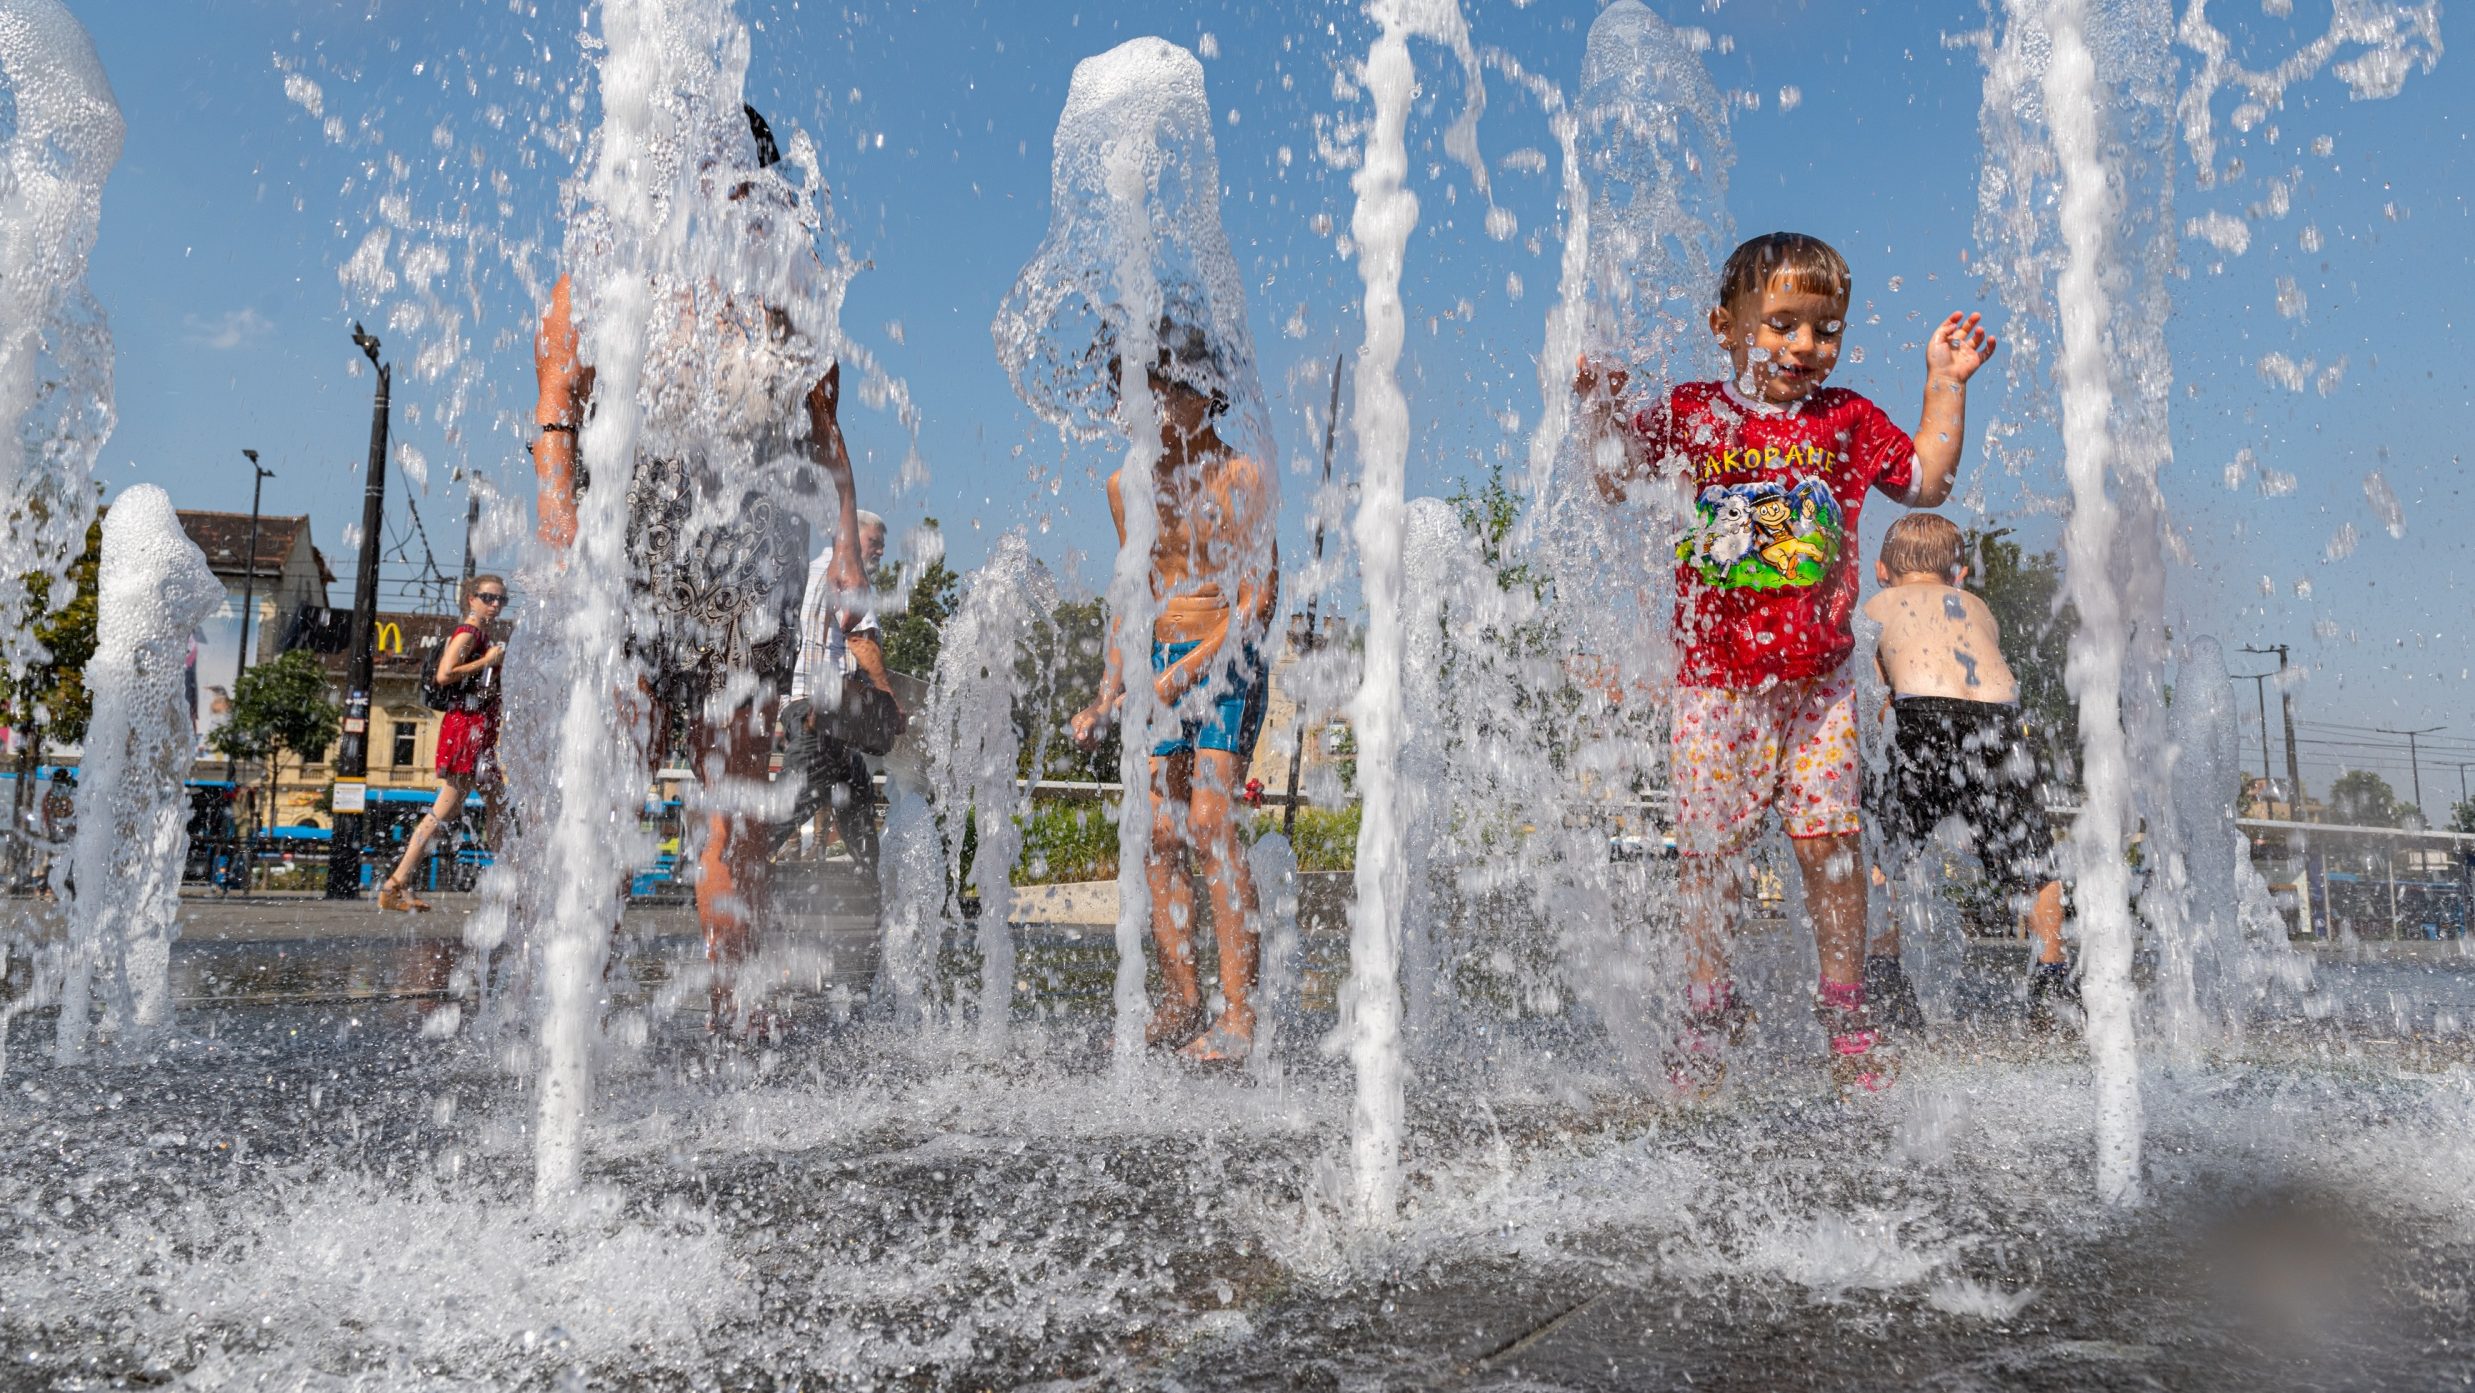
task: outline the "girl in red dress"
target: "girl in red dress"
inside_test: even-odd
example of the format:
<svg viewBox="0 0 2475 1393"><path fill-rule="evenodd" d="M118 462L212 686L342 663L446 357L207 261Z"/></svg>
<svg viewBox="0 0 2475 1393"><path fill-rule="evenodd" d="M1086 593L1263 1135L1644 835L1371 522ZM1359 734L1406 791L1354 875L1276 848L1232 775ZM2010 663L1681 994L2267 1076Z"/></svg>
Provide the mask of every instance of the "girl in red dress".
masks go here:
<svg viewBox="0 0 2475 1393"><path fill-rule="evenodd" d="M397 866L379 888L380 909L425 912L432 907L411 893L410 884L434 837L455 820L476 784L494 794L498 783L496 755L500 715L499 670L505 654L505 644L490 634L507 600L506 584L498 575L476 575L464 585L464 618L440 650L434 682L456 696L452 707L442 714L435 765L441 787L436 801L413 828Z"/></svg>

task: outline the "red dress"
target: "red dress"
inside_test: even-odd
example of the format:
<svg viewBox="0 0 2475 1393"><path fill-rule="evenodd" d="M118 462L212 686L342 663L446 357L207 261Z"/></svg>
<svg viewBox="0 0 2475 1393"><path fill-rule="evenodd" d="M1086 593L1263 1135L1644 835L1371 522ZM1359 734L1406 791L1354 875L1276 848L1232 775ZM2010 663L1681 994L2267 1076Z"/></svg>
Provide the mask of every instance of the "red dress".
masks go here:
<svg viewBox="0 0 2475 1393"><path fill-rule="evenodd" d="M496 666L463 681L454 706L442 714L435 767L438 774L471 777L496 776L495 750L499 733L500 697ZM488 636L474 625L459 625L448 640L469 632L486 651Z"/></svg>

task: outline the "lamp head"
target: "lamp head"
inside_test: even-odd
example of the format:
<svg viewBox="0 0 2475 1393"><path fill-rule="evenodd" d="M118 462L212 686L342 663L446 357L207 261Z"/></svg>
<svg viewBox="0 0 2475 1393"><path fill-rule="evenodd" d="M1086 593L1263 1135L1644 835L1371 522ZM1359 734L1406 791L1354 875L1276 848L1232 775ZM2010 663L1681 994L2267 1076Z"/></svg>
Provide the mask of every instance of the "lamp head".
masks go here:
<svg viewBox="0 0 2475 1393"><path fill-rule="evenodd" d="M365 330L360 322L356 320L352 325L352 339L375 366L379 365L379 340Z"/></svg>
<svg viewBox="0 0 2475 1393"><path fill-rule="evenodd" d="M244 448L241 452L244 456L253 466L257 465L259 458L259 452L253 449Z"/></svg>

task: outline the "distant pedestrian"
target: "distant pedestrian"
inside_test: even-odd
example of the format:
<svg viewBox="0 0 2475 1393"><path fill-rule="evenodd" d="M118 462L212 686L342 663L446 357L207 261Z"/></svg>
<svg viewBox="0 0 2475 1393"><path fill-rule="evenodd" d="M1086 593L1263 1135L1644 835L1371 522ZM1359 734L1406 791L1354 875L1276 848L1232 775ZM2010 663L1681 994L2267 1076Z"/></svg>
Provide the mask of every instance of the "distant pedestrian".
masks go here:
<svg viewBox="0 0 2475 1393"><path fill-rule="evenodd" d="M436 800L411 830L398 864L380 887L378 902L382 910L425 912L432 908L410 889L432 841L461 815L466 799L478 786L484 793L486 807L494 803L501 784L496 753L500 730L500 678L506 647L494 634L508 597L504 579L494 574L482 574L464 584L464 617L441 648L430 682L448 701L441 718L435 766L441 787Z"/></svg>
<svg viewBox="0 0 2475 1393"><path fill-rule="evenodd" d="M40 807L44 838L54 847L47 865L41 897L47 901L55 898L48 865L58 860L61 851L73 838L77 822L76 785L74 774L66 768L57 768L54 772ZM60 888L74 894L74 878L64 875Z"/></svg>
<svg viewBox="0 0 2475 1393"><path fill-rule="evenodd" d="M777 833L777 843L785 843L812 819L821 819L835 831L858 864L873 872L876 862L873 779L862 755L887 753L903 727L904 715L892 694L877 615L843 609L837 546L828 544L809 566L800 613L801 648L782 718L789 758L785 766L802 780L790 821ZM877 514L857 512L859 556L864 572L872 572L883 558L887 525Z"/></svg>

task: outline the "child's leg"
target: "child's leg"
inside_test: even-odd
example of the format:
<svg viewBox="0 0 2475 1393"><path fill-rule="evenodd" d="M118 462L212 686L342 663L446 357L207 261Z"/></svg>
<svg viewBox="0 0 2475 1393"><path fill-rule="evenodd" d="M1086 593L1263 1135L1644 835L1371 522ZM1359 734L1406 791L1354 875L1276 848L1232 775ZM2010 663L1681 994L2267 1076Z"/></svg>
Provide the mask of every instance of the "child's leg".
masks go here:
<svg viewBox="0 0 2475 1393"><path fill-rule="evenodd" d="M1861 835L1850 834L1796 838L1792 841L1802 874L1808 912L1812 917L1823 982L1855 985L1862 982L1868 885L1861 867Z"/></svg>
<svg viewBox="0 0 2475 1393"><path fill-rule="evenodd" d="M1193 907L1189 857L1190 831L1183 824L1192 795L1193 754L1190 749L1152 758L1151 835L1145 870L1150 891L1152 924L1158 963L1166 991L1147 1033L1147 1043L1183 1043L1182 1038L1171 1039L1199 1021L1202 1005L1193 941Z"/></svg>
<svg viewBox="0 0 2475 1393"><path fill-rule="evenodd" d="M1869 880L1874 890L1882 895L1891 906L1885 917L1881 931L1870 936L1866 956L1897 961L1901 955L1901 942L1899 922L1888 875L1879 864L1870 867Z"/></svg>
<svg viewBox="0 0 2475 1393"><path fill-rule="evenodd" d="M1739 909L1744 835L1763 812L1776 781L1777 742L1759 720L1762 697L1725 690L1679 686L1671 698L1670 784L1678 854L1678 911L1686 946L1689 1010L1699 1014L1725 1007L1732 998L1727 935Z"/></svg>
<svg viewBox="0 0 2475 1393"><path fill-rule="evenodd" d="M386 886L399 889L409 886L432 840L454 820L470 790L471 776L456 774L442 774L440 791L430 808L408 834L404 850L396 866L386 878Z"/></svg>
<svg viewBox="0 0 2475 1393"><path fill-rule="evenodd" d="M1782 826L1795 845L1817 943L1825 998L1853 991L1860 1002L1867 894L1858 800L1861 773L1852 681L1836 676L1783 685L1773 695L1778 699L1777 718L1785 728L1779 803Z"/></svg>
<svg viewBox="0 0 2475 1393"><path fill-rule="evenodd" d="M1259 943L1251 912L1253 898L1250 869L1238 836L1232 794L1238 770L1234 753L1210 749L1197 751L1190 803L1190 829L1212 905L1224 1010L1215 1024L1233 1036L1251 1039L1256 1020L1251 995L1258 971Z"/></svg>
<svg viewBox="0 0 2475 1393"><path fill-rule="evenodd" d="M2049 881L2039 888L2023 916L2025 930L2038 944L2038 962L2044 964L2059 964L2066 961L2062 936L2063 908L2062 884L2058 881Z"/></svg>
<svg viewBox="0 0 2475 1393"><path fill-rule="evenodd" d="M717 1008L729 1005L729 972L753 950L757 920L763 909L769 846L765 828L750 814L736 807L766 780L770 755L771 711L758 705L741 706L719 725L699 718L691 738L700 782L714 806L706 815L706 835L695 890L698 918L706 940L708 959L721 968L722 980L716 991Z"/></svg>
<svg viewBox="0 0 2475 1393"><path fill-rule="evenodd" d="M1687 971L1696 1007L1701 1007L1729 978L1729 934L1740 908L1742 858L1740 854L1713 854L1680 857L1678 872L1681 928L1686 942Z"/></svg>

